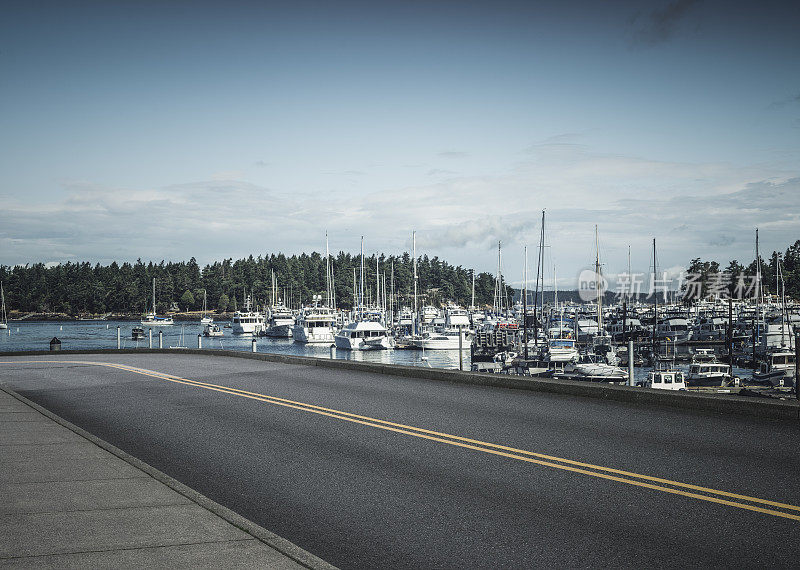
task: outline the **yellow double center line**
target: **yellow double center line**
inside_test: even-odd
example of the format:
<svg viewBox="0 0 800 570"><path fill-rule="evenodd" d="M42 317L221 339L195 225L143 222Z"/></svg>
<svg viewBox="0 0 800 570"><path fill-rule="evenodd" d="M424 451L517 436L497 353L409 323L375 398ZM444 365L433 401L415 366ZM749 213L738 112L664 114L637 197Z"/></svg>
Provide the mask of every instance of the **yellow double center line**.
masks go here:
<svg viewBox="0 0 800 570"><path fill-rule="evenodd" d="M117 363L57 360L53 361L38 360L34 361L5 361L0 364L76 364L109 367L172 382L205 389L316 414L371 427L494 455L659 491L789 519L800 521L800 507L788 504L700 486L567 459L430 430L282 398L194 380Z"/></svg>

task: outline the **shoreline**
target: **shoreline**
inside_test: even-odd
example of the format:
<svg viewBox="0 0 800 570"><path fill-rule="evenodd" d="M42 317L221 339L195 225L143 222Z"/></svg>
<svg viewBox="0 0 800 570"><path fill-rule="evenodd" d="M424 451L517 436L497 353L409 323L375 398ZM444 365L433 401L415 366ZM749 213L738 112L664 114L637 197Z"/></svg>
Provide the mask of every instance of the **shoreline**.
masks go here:
<svg viewBox="0 0 800 570"><path fill-rule="evenodd" d="M15 324L27 322L48 322L52 321L65 322L74 322L121 321L138 322L145 316L141 314L119 313L112 313L93 315L72 315L65 313L50 313L40 312L26 313L10 312L8 316L8 324ZM187 322L198 321L204 316L201 310L196 312L171 313L167 315L171 317L176 321L183 321ZM223 321L232 319L233 312L225 312L223 313L205 313L210 317Z"/></svg>

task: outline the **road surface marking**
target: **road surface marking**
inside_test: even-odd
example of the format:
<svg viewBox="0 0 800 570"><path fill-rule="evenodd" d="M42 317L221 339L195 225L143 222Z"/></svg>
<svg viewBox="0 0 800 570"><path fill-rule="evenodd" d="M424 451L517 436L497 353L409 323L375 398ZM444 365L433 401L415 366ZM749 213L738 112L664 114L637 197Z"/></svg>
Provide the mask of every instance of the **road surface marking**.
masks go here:
<svg viewBox="0 0 800 570"><path fill-rule="evenodd" d="M123 364L90 361L36 360L32 361L0 361L0 364L77 364L108 367L185 385L197 387L325 416L362 425L513 459L637 486L785 518L800 521L800 515L793 514L720 498L725 497L800 512L800 506L762 499L680 482L572 460L430 430L291 400L185 378ZM694 493L680 489L688 489L708 494Z"/></svg>

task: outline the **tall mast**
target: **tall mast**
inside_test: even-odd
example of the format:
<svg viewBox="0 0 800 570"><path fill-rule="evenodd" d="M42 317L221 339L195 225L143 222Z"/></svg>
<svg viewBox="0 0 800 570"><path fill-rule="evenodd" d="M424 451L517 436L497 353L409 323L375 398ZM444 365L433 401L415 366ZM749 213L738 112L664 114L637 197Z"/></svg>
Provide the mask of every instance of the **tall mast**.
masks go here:
<svg viewBox="0 0 800 570"><path fill-rule="evenodd" d="M394 322L394 267L393 263L394 259L392 256L391 263L391 273L390 284L389 307L389 315L387 315L387 320L390 324Z"/></svg>
<svg viewBox="0 0 800 570"><path fill-rule="evenodd" d="M760 303L762 294L761 275L761 269L759 249L759 241L758 228L756 228L755 242L756 264L756 327L754 327L754 332L755 336L754 341L754 355L755 353L755 343L760 335L761 314Z"/></svg>
<svg viewBox="0 0 800 570"><path fill-rule="evenodd" d="M380 310L381 301L382 297L381 290L381 283L379 269L379 264L378 255L376 252L376 305Z"/></svg>
<svg viewBox="0 0 800 570"><path fill-rule="evenodd" d="M474 302L475 298L475 271L473 267L472 272L472 280L471 301L471 310L475 308Z"/></svg>
<svg viewBox="0 0 800 570"><path fill-rule="evenodd" d="M653 242L653 288L654 310L652 334L653 370L656 370L657 356L657 342L656 331L658 316L658 309L656 283L655 281L657 273L656 246L656 240L654 237Z"/></svg>
<svg viewBox="0 0 800 570"><path fill-rule="evenodd" d="M556 267L554 265L553 267L553 275L554 297L554 305L556 310L558 311L559 309L558 295L558 291L556 271Z"/></svg>
<svg viewBox="0 0 800 570"><path fill-rule="evenodd" d="M327 303L328 307L332 307L331 280L330 262L330 258L328 236L327 231L326 233L326 283Z"/></svg>
<svg viewBox="0 0 800 570"><path fill-rule="evenodd" d="M542 210L542 217L539 250L537 265L537 271L535 292L534 301L534 341L538 346L538 321L537 312L539 296L539 290L540 270L543 284L544 277L542 268L544 256L543 254L544 240L545 210ZM542 287L542 298L543 296L543 285Z"/></svg>
<svg viewBox="0 0 800 570"><path fill-rule="evenodd" d="M154 276L153 281L153 311L154 317L156 314L156 296L155 298L156 290L156 279Z"/></svg>
<svg viewBox="0 0 800 570"><path fill-rule="evenodd" d="M415 238L415 231L412 231L412 245L413 267L413 297L414 319L415 324L416 322L418 310L417 299L417 282L418 278L417 271L416 243ZM416 323L414 328L416 329ZM416 334L416 330L414 331Z"/></svg>
<svg viewBox="0 0 800 570"><path fill-rule="evenodd" d="M524 267L523 290L523 334L524 356L526 361L528 358L528 347L527 324L527 293L528 271L527 244L524 248Z"/></svg>
<svg viewBox="0 0 800 570"><path fill-rule="evenodd" d="M364 264L363 241L363 236L361 236L361 260L360 269L361 267L360 276L359 303L359 321L363 316L363 308L364 286Z"/></svg>
<svg viewBox="0 0 800 570"><path fill-rule="evenodd" d="M628 249L628 279L631 280L631 290L628 294L632 296L634 292L633 291L632 279L631 272L631 247L629 244Z"/></svg>
<svg viewBox="0 0 800 570"><path fill-rule="evenodd" d="M601 269L599 259L599 243L598 226L595 224L596 242L596 280L597 302L598 335L602 334L603 327L602 316L602 295L603 295L601 278Z"/></svg>

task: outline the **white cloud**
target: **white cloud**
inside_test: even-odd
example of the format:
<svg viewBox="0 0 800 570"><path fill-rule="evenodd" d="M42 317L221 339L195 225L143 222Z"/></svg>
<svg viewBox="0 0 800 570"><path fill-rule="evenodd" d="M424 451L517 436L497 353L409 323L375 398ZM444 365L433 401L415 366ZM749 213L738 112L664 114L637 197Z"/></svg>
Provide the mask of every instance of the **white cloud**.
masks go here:
<svg viewBox="0 0 800 570"><path fill-rule="evenodd" d="M431 184L373 192L362 191L290 193L237 180L208 180L153 189L135 189L72 181L63 184L63 199L35 205L22 198L9 201L0 213L0 264L61 260L187 259L193 255L202 263L224 258L279 251L290 253L322 249L326 230L333 250L357 251L360 236L364 234L367 250L395 253L410 249L410 230L418 230L418 252L484 271L494 271L497 240L504 242L505 272L514 279L522 276L522 246L528 244L531 266L534 262L542 209L547 209L547 267L558 266L559 281L573 279L594 261L594 225L599 224L601 255L609 275L627 268L627 245L632 245L634 271L648 272L652 237L657 237L660 266L679 266L696 257L720 261L752 259L752 229L761 227L764 251L784 248L797 239L800 226L800 173L759 166L678 163L594 152L573 142L572 135L532 146L514 168L499 175L475 177L456 176Z"/></svg>

